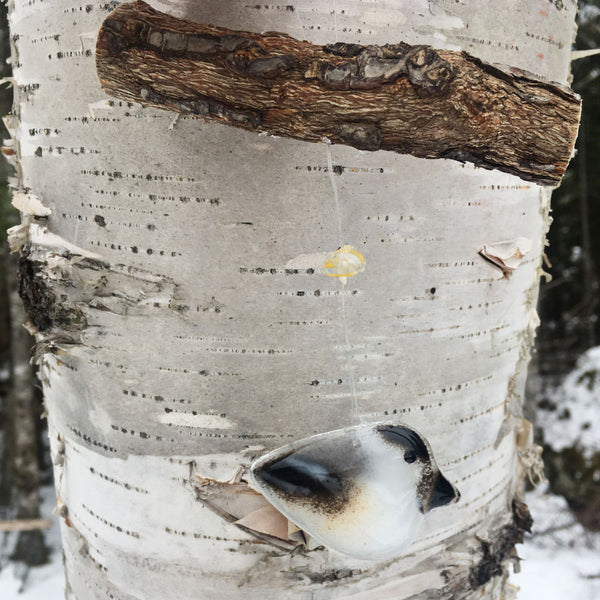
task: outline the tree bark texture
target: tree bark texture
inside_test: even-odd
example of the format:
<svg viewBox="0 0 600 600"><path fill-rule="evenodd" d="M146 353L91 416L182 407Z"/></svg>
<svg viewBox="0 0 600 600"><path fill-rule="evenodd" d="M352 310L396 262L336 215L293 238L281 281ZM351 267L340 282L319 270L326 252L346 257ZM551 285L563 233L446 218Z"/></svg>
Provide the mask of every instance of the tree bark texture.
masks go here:
<svg viewBox="0 0 600 600"><path fill-rule="evenodd" d="M366 600L506 598L508 566L527 520L525 509L515 500L522 478L539 459L521 417L521 396L536 319L535 307L548 214L548 190L510 175L448 160L431 161L387 151L365 152L350 146L269 136L184 114L175 120L168 112L108 98L97 80L94 56L97 32L115 4L97 0L55 0L51 3L10 3L16 102L8 124L14 138L19 178L23 224L12 231L11 242L26 263L30 319L37 331L35 353L43 379L60 506L69 600L197 600ZM199 481L216 480L223 488L258 455L296 439L358 423L391 420L407 423L427 436L442 472L461 490L461 502L429 513L418 539L405 556L387 561L354 560L324 549L287 551L255 537L197 499ZM412 0L309 0L262 4L228 0L153 0L152 7L177 17L238 31L278 31L319 46L344 42L368 46L400 43L466 51L485 62L509 64L565 84L576 3L468 2ZM349 245L365 259L362 270L342 281L324 269L338 248ZM515 266L510 275L478 254L484 248ZM507 258L502 242L527 239Z"/></svg>
<svg viewBox="0 0 600 600"><path fill-rule="evenodd" d="M522 70L502 70L461 51L436 51L424 45L411 46L403 42L382 46L341 43L319 46L279 33L254 34L194 23L158 12L141 0L122 5L107 17L99 33L96 58L101 85L109 95L120 99L199 116L254 131L311 141L328 140L364 150L389 150L425 158L450 158L518 175L523 179L546 185L558 185L571 158L578 129L581 100L570 89L530 78Z"/></svg>

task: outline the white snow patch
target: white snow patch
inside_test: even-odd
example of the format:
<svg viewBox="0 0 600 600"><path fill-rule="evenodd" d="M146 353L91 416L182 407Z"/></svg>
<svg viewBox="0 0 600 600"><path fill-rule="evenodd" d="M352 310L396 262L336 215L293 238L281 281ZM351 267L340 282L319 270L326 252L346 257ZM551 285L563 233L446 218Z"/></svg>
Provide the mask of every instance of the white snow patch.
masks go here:
<svg viewBox="0 0 600 600"><path fill-rule="evenodd" d="M578 359L575 369L565 377L563 384L548 396L556 407L554 411L538 410L538 424L544 431L545 442L555 450L560 451L566 448L577 446L587 458L596 452L600 451L600 403L600 346L591 349L586 352Z"/></svg>
<svg viewBox="0 0 600 600"><path fill-rule="evenodd" d="M564 498L545 493L544 487L528 494L526 500L534 519L533 533L527 536L523 545L517 546L518 553L523 559L520 573L511 575L511 583L519 587L518 600L563 600L567 599L588 600L597 600L600 596L600 562L598 558L600 549L600 534L587 532L581 524L577 523L571 513Z"/></svg>
<svg viewBox="0 0 600 600"><path fill-rule="evenodd" d="M0 561L0 599L5 600L65 600L65 581L62 562L61 545L58 518L52 514L56 501L56 496L53 486L48 486L41 489L43 499L41 511L42 518L50 518L53 522L52 527L44 532L46 541L51 550L50 561L47 565L28 569L22 564ZM8 556L17 538L17 533L10 533L6 551Z"/></svg>

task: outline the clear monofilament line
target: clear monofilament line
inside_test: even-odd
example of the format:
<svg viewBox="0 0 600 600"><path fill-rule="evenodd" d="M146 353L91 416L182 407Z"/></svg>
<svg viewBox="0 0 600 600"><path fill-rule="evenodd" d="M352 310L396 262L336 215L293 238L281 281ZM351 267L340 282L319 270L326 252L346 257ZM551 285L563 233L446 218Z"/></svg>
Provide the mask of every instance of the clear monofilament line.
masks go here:
<svg viewBox="0 0 600 600"><path fill-rule="evenodd" d="M340 278L342 286L340 291L342 306L342 320L346 353L346 358L347 368L350 380L353 403L353 410L354 416L357 422L361 422L358 407L358 400L351 359L345 297L346 297L346 290L345 288L346 278ZM338 231L338 244L341 248L344 244L339 196L333 168L333 164L330 146L327 142L326 144L328 173L333 192Z"/></svg>
<svg viewBox="0 0 600 600"><path fill-rule="evenodd" d="M357 422L363 422L359 415L358 404L358 400L352 365L350 355L350 346L347 323L345 297L345 290L343 287L341 291L342 307L342 317L345 340L347 368L349 373L353 402L353 406L354 416Z"/></svg>
<svg viewBox="0 0 600 600"><path fill-rule="evenodd" d="M344 243L342 229L341 215L338 190L333 169L333 162L329 143L326 142L328 173L333 192L338 231L338 246L341 247Z"/></svg>

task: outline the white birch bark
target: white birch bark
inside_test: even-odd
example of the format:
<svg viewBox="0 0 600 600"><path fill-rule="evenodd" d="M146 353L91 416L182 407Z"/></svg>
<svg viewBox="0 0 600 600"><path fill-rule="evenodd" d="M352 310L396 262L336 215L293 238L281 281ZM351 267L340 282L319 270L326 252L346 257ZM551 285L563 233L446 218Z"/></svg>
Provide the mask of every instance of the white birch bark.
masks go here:
<svg viewBox="0 0 600 600"><path fill-rule="evenodd" d="M507 175L455 163L268 137L110 100L100 90L94 67L95 34L114 3L98 0L10 1L16 100L11 124L18 146L19 188L31 190L52 213L42 221L29 214L11 238L37 265L54 298L50 303L51 325L38 332L37 356L42 368L59 496L69 600L307 599L500 598L507 591L503 575L474 590L468 579L484 557L482 544L512 520L511 502L536 452L527 444L517 445L523 385L536 316L535 306L548 213L548 190ZM190 484L196 474L227 481L256 454L301 437L357 423L392 419L403 421L426 434L442 471L463 493L460 503L430 513L420 537L405 557L387 562L361 561L323 550L291 554L259 542L196 501ZM230 0L153 0L155 9L233 29L282 31L313 42L424 43L440 48L464 49L487 61L511 65L565 83L576 2L373 0L312 0L259 4ZM531 249L509 279L477 253L483 246L521 237L531 240ZM345 284L318 271L323 257L347 243L365 256L365 269Z"/></svg>

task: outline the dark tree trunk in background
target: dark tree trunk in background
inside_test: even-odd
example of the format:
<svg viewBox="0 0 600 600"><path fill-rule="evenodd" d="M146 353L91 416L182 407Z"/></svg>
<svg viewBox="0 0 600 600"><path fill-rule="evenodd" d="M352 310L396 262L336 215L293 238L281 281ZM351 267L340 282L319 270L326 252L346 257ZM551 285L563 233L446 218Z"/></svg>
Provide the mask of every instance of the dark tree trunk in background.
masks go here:
<svg viewBox="0 0 600 600"><path fill-rule="evenodd" d="M10 317L8 296L7 277L9 265L8 248L5 243L0 245L0 512L1 519L10 502L11 497L7 455L7 445L6 430L8 422L7 407L7 399L10 381L9 375L10 355Z"/></svg>
<svg viewBox="0 0 600 600"><path fill-rule="evenodd" d="M11 344L9 298L8 287L9 252L6 240L5 229L16 222L16 213L10 205L7 177L11 168L6 160L0 159L0 510L7 510L11 499L10 482L6 457L7 443L5 432L8 420L6 412L7 408L6 402L10 383L10 354ZM0 77L6 77L10 75L10 65L5 61L10 55L8 26L5 5L0 3ZM0 90L0 114L4 115L9 112L12 104L12 90L11 86L1 85ZM9 138L8 134L0 120L0 138Z"/></svg>
<svg viewBox="0 0 600 600"><path fill-rule="evenodd" d="M30 361L30 350L34 341L23 325L27 320L23 305L17 291L16 272L16 261L11 261L9 272L10 294L12 363L11 368L11 387L7 401L7 450L10 474L14 489L15 519L36 519L40 517L40 506L38 452L38 422L41 416L41 406L37 398L34 385L35 377ZM19 531L17 543L11 558L31 566L43 564L48 560L48 549L45 543L43 532L39 530Z"/></svg>

